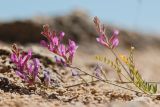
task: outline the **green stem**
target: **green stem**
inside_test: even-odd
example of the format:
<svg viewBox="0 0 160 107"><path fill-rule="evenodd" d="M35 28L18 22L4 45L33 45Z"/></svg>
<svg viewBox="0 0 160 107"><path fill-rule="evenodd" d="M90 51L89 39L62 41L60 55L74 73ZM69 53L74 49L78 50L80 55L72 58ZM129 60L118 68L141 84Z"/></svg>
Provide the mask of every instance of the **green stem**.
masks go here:
<svg viewBox="0 0 160 107"><path fill-rule="evenodd" d="M122 63L121 61L115 52L111 49L110 48L111 51L118 60L122 67L126 72L130 78L131 79L132 79L130 74L123 64Z"/></svg>
<svg viewBox="0 0 160 107"><path fill-rule="evenodd" d="M149 94L144 90L142 89L138 86L137 85L133 80L130 74L123 64L122 63L118 56L117 55L113 50L113 49L110 48L111 51L114 55L119 61L121 65L126 72L130 78L131 80L128 81L131 82L140 90L146 94Z"/></svg>
<svg viewBox="0 0 160 107"><path fill-rule="evenodd" d="M117 83L124 84L129 84L134 82L128 82L122 81L124 82L119 82ZM146 83L151 83L160 84L160 82L149 81L149 82Z"/></svg>

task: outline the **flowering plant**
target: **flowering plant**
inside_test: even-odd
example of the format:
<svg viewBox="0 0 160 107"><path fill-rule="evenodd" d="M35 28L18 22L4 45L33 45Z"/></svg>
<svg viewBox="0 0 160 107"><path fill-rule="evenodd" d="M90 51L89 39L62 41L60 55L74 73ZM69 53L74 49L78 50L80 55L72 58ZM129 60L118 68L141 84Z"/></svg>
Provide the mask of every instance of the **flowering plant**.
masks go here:
<svg viewBox="0 0 160 107"><path fill-rule="evenodd" d="M39 81L38 75L39 71L39 67L40 63L38 59L37 58L31 59L32 55L32 51L30 50L27 52L25 52L19 49L16 44L13 44L12 47L11 60L16 66L16 74L22 79L30 85L34 84L38 79Z"/></svg>
<svg viewBox="0 0 160 107"><path fill-rule="evenodd" d="M108 48L112 49L118 46L119 42L118 37L119 31L118 30L114 30L112 35L111 38L108 38L105 33L105 29L104 25L100 25L100 22L97 16L96 18L95 16L94 21L94 22L97 28L98 34L99 32L99 36L100 37L96 38L97 42L98 42L103 45L107 47Z"/></svg>
<svg viewBox="0 0 160 107"><path fill-rule="evenodd" d="M131 51L130 52L129 57L127 57L124 55L123 54L117 55L115 51L114 52L114 48L118 46L119 42L118 37L117 38L119 31L115 30L114 30L112 35L110 39L109 40L105 34L105 28L102 24L101 26L100 20L96 17L94 19L94 22L96 26L97 30L99 34L99 38L98 36L97 41L98 42L102 45L105 46L110 49L113 54L115 57L115 61L110 60L105 57L101 56L97 56L96 58L100 61L104 62L110 65L117 73L121 82L123 82L122 78L120 77L124 77L127 81L132 83L143 92L147 94L153 94L157 92L157 84L152 84L142 79L142 77L139 72L135 65L134 61L133 54L134 47L131 47ZM125 75L122 71L124 70L126 74ZM105 74L105 72L98 72L101 73ZM98 75L100 75L99 73ZM102 76L104 76L103 74Z"/></svg>
<svg viewBox="0 0 160 107"><path fill-rule="evenodd" d="M40 33L45 37L46 37L48 41L43 40L41 41L41 45L47 48L49 48L47 49L57 55L59 56L55 56L55 59L57 63L68 66L68 65L72 64L73 58L76 51L78 47L75 42L69 39L68 42L68 46L63 44L62 42L63 38L65 35L65 33L64 32L60 32L58 35L55 31L51 31L49 27L49 25L44 25L43 27L43 31Z"/></svg>
<svg viewBox="0 0 160 107"><path fill-rule="evenodd" d="M134 47L131 47L131 49L130 53L128 57L122 54L118 54L113 50L118 46L119 42L118 36L119 32L118 30L114 30L111 36L111 38L107 38L109 37L105 34L105 29L104 25L101 25L100 20L96 17L95 16L94 20L99 36L96 38L97 42L109 49L113 54L115 56L115 60L113 61L103 56L98 55L97 57L96 55L96 59L109 65L116 71L120 80L121 81L111 81L107 79L106 73L102 68L102 67L98 65L96 66L93 74L87 73L89 72L84 71L77 67L73 67L71 68L76 69L76 73L74 69L74 73L72 70L72 75L80 77L85 83L91 83L86 81L85 80L82 76L81 78L79 71L84 74L96 79L96 81L90 81L92 82L101 81L112 85L117 86L121 88L136 92L136 93L155 94L157 91L157 86L156 82L155 84L148 82L147 82L144 80L143 79L135 65L134 61L133 54ZM138 89L142 91L142 92L137 91L131 88L129 88L122 86L116 83L131 83L138 88ZM83 84L81 82L80 84L74 85L73 86L75 86ZM124 82L123 79L124 79L128 80ZM71 86L69 86L69 87L73 87Z"/></svg>
<svg viewBox="0 0 160 107"><path fill-rule="evenodd" d="M121 83L124 83L123 79L127 80L127 82L131 83L139 89L144 93L149 94L153 94L157 92L157 84L152 84L154 83L147 82L143 79L135 65L133 56L133 52L134 48L132 46L130 53L128 57L122 54L117 54L114 49L119 45L119 41L118 36L119 32L118 30L114 30L110 38L106 35L104 25L101 25L100 21L97 16L96 18L95 16L94 20L98 33L98 37L96 38L97 42L109 49L113 54L115 56L115 60L113 61L102 56L98 56L96 57L98 61L104 62L110 65L117 73ZM101 66L97 65L95 69L93 74L87 73L89 72L84 71L77 67L73 67L72 64L74 56L78 47L74 41L69 39L68 41L68 45L66 45L62 42L65 35L65 33L64 32L56 33L55 31L51 31L48 24L43 26L43 30L41 33L47 40L48 41L42 40L41 41L41 45L45 47L50 51L55 54L55 59L56 63L61 64L72 69L72 76L76 76L83 80L86 84L90 83L85 80L82 76L84 74L96 79L96 81L100 81L116 86L136 92L141 93L138 91L134 90L130 88L124 87L119 85L114 82L107 79L106 72L104 71L103 70ZM15 64L16 68L16 74L22 79L30 85L35 84L37 80L40 80L38 75L39 73L40 61L36 58L32 58L32 51L25 52L21 50L14 44L12 47L11 61ZM47 86L51 85L51 81L50 72L46 70L44 73L43 83ZM78 85L74 85L72 86L76 86ZM90 81L93 82L95 81ZM77 84L80 85L82 84Z"/></svg>

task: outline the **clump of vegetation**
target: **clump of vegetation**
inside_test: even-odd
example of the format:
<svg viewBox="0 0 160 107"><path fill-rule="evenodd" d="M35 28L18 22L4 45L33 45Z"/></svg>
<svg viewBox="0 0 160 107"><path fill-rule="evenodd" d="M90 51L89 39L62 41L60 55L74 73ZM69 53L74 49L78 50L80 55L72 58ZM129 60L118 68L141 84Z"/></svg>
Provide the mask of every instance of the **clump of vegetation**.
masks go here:
<svg viewBox="0 0 160 107"><path fill-rule="evenodd" d="M131 49L128 57L125 56L121 54L120 55L115 52L115 48L119 45L119 41L118 37L119 31L114 29L110 38L106 35L104 25L101 25L100 21L97 16L94 19L94 22L96 26L97 31L99 35L96 39L98 43L99 43L103 46L111 51L115 58L113 61L104 56L97 55L96 58L97 60L105 63L111 66L116 72L120 80L119 83L132 83L135 86L142 92L138 91L137 91L131 88L124 87L112 81L108 80L106 76L106 72L104 71L103 70L101 66L97 65L93 74L90 74L84 71L79 68L75 67L70 67L77 70L77 72L74 71L72 74L74 76L79 76L80 73L76 73L79 71L84 74L92 77L99 81L106 83L126 89L132 91L140 93L151 94L155 94L157 91L157 84L155 83L146 82L142 77L139 72L135 65L134 59L133 56L134 47L131 47ZM125 80L125 81L123 80L124 78ZM83 79L82 76L81 78ZM126 81L127 79L127 82Z"/></svg>
<svg viewBox="0 0 160 107"><path fill-rule="evenodd" d="M134 47L131 47L131 49L128 57L122 54L120 54L120 55L115 52L115 48L119 45L119 41L118 37L119 31L114 29L110 38L106 34L104 25L101 25L100 21L97 16L93 19L98 33L98 37L96 38L97 42L113 53L115 59L113 61L104 56L97 55L96 58L97 60L105 63L111 66L116 72L119 78L120 82L124 83L124 79L136 86L142 92L146 94L155 94L157 91L157 84L152 84L143 80L143 79L135 65L134 59L133 56ZM100 81L129 90L136 92L140 92L130 88L124 87L114 82L107 79L106 76L106 72L104 71L103 70L101 66L97 65L94 71L95 72L91 74L78 68L73 66L73 59L75 54L78 47L74 41L69 39L68 41L68 45L63 44L63 38L66 34L63 32L57 33L56 31L52 31L49 27L49 25L45 25L43 26L43 30L41 33L43 36L47 38L47 41L43 40L41 41L41 45L46 48L54 54L55 61L57 64L61 64L62 66L71 68L72 74L72 76L75 76L81 78L84 82L86 84L91 83L89 82L82 77L84 76L79 74L84 74L96 79L96 81ZM30 85L32 85L36 84L36 81L40 80L39 75L39 71L40 63L38 59L36 58L32 58L32 51L25 52L21 50L14 44L12 47L11 61L15 64L16 68L16 74L24 81ZM43 83L48 87L51 83L51 79L49 71L45 71L44 74L44 79ZM95 81L90 81L93 82ZM80 85L83 83L79 84ZM72 85L75 86L77 85Z"/></svg>
<svg viewBox="0 0 160 107"><path fill-rule="evenodd" d="M16 44L13 44L12 47L11 60L14 63L15 67L15 74L21 78L22 80L23 81L28 84L28 86L34 85L37 84L41 84L43 82L45 86L49 86L51 82L51 79L48 71L44 71L43 73L44 73L43 77L44 79L45 80L41 81L40 74L40 62L38 58L32 58L32 51L30 50L28 50L28 52L23 51L22 49L18 48Z"/></svg>
<svg viewBox="0 0 160 107"><path fill-rule="evenodd" d="M12 49L11 60L16 66L16 71L15 71L18 76L30 85L36 84L34 83L39 80L41 80L38 77L39 69L39 65L40 63L38 59L37 58L31 59L32 55L32 51L30 50L27 52L25 52L18 48L16 44L14 44L13 46L12 44Z"/></svg>
<svg viewBox="0 0 160 107"><path fill-rule="evenodd" d="M41 41L42 46L46 47L46 49L47 47L49 51L53 52L56 56L55 55L55 60L56 62L65 66L70 66L68 65L72 64L73 58L76 51L78 47L74 41L69 39L68 42L68 46L63 44L62 42L63 38L65 35L65 33L64 32L56 33L56 31L51 31L49 27L49 25L44 25L43 27L43 31L40 33L45 37L46 37L48 41L47 42L44 40Z"/></svg>
<svg viewBox="0 0 160 107"><path fill-rule="evenodd" d="M128 57L127 57L123 55L117 55L115 51L114 52L114 48L118 46L119 42L118 37L117 37L119 32L117 30L113 31L113 33L110 39L108 39L107 35L105 33L105 27L99 23L101 22L99 20L96 16L94 19L94 22L97 28L98 34L99 32L99 37L97 38L97 42L98 42L102 45L109 49L113 54L115 56L115 60L114 61L110 60L105 57L101 56L96 56L97 60L104 62L110 65L117 73L122 83L123 81L121 77L123 77L130 82L131 82L138 88L143 92L149 94L153 94L157 92L157 84L151 84L142 79L142 77L139 72L135 65L134 61L133 54L134 47L131 47L130 53ZM124 73L124 71L127 74L126 76Z"/></svg>

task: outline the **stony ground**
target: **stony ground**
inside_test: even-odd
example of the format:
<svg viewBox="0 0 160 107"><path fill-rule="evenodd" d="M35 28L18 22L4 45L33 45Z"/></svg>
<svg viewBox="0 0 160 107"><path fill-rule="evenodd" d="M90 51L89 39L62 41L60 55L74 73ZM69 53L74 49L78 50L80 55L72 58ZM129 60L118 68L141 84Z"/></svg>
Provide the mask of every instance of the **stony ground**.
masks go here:
<svg viewBox="0 0 160 107"><path fill-rule="evenodd" d="M43 87L38 86L34 87L27 87L25 83L24 83L15 75L14 70L14 66L11 62L9 58L10 52L10 46L8 45L1 44L0 51L0 107L59 107L97 107L95 106L102 107L132 107L136 106L141 107L160 107L160 96L158 95L150 96L133 92L126 90L107 84L100 82L94 82L87 84L83 84L75 86L73 85L76 84L82 83L82 79L72 77L71 74L70 69L58 66L51 60L53 56L51 53L45 50L37 45L32 45L25 46L25 49L32 48L34 52L34 57L38 57L41 62L41 71L46 68L51 70L52 74L52 79L56 82L53 86L47 89ZM160 72L159 69L160 59L159 55L160 51L157 49L150 48L143 51L139 51L135 52L135 56L137 64L137 66L140 70L142 75L146 80L151 81L159 81L159 76ZM86 46L79 47L77 54L74 61L74 65L79 67L84 70L88 72L93 72L93 68L97 61L95 60L94 56L98 54L104 55L104 48L100 48L92 46L92 47L87 49ZM111 68L103 66L106 71L108 79L115 81L117 78L115 74ZM86 81L90 81L93 79L86 76ZM125 55L127 52L126 50L120 49L120 52L124 52ZM105 51L106 52L106 56L111 57L110 53ZM125 83L120 85L128 87ZM132 88L136 90L135 86Z"/></svg>

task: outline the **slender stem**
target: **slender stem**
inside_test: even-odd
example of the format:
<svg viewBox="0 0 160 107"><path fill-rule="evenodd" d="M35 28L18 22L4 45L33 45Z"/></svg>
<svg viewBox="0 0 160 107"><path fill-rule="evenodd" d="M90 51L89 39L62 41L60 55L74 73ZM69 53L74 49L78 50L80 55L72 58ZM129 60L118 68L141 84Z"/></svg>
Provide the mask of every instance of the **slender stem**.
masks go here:
<svg viewBox="0 0 160 107"><path fill-rule="evenodd" d="M118 77L121 82L123 82L122 78L121 77L120 73L118 73Z"/></svg>
<svg viewBox="0 0 160 107"><path fill-rule="evenodd" d="M126 72L130 78L131 79L130 82L133 82L134 85L140 90L146 94L149 94L144 90L142 89L138 86L137 85L135 82L134 83L133 80L130 74L123 64L122 63L121 61L115 52L110 48L111 51L119 61L121 65Z"/></svg>
<svg viewBox="0 0 160 107"><path fill-rule="evenodd" d="M105 79L107 80L107 77L105 71L103 71L100 67L100 70Z"/></svg>
<svg viewBox="0 0 160 107"><path fill-rule="evenodd" d="M129 81L130 81L121 71L120 73L123 77Z"/></svg>
<svg viewBox="0 0 160 107"><path fill-rule="evenodd" d="M68 88L78 86L85 84L87 83L79 83L77 84L72 85L68 86L65 86L65 88ZM89 84L90 83L99 82L99 80L95 80L95 81L86 82Z"/></svg>
<svg viewBox="0 0 160 107"><path fill-rule="evenodd" d="M134 82L128 82L122 81L124 82L119 82L117 83L124 84L129 84ZM160 84L160 82L149 81L149 82L146 83L151 83Z"/></svg>
<svg viewBox="0 0 160 107"><path fill-rule="evenodd" d="M130 74L123 64L122 63L121 61L115 52L111 49L110 48L111 51L114 55L119 61L119 62L128 75L130 78L131 80L132 78Z"/></svg>
<svg viewBox="0 0 160 107"><path fill-rule="evenodd" d="M79 78L83 80L85 83L85 84L89 84L88 83L83 77L79 76Z"/></svg>
<svg viewBox="0 0 160 107"><path fill-rule="evenodd" d="M143 93L132 89L121 86L111 82L112 81L104 80L102 79L88 73L84 71L79 68L70 66L68 66L69 68L76 69L86 74L99 80L105 83L107 83L121 88L132 91L138 93Z"/></svg>

